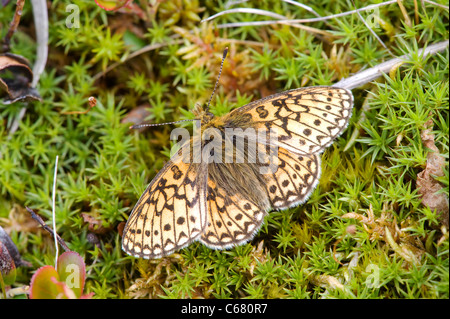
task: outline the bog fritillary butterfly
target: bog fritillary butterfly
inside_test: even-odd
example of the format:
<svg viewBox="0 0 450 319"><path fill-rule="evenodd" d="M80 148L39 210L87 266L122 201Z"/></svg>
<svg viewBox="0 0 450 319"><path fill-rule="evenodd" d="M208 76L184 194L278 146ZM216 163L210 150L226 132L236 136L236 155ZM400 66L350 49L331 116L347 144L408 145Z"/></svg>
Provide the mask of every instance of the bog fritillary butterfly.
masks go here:
<svg viewBox="0 0 450 319"><path fill-rule="evenodd" d="M240 107L221 117L215 117L206 110L196 110L195 114L201 123L201 131L214 127L223 137L227 129L277 130L276 138L271 137L267 143L257 143L257 150L264 149L271 145L277 145L276 170L262 175L259 170L263 165L262 161L238 163L202 162L185 161L179 156L173 156L151 182L135 206L124 229L122 247L128 254L143 258L161 258L198 240L212 249L224 249L243 244L251 240L261 227L265 215L272 210L281 210L304 203L319 182L321 163L320 155L346 128L352 113L353 99L351 91L342 88L321 86L295 89L275 94ZM207 141L201 140L201 151L207 147ZM240 152L235 144L231 152L235 155ZM191 138L190 146L195 143Z"/></svg>

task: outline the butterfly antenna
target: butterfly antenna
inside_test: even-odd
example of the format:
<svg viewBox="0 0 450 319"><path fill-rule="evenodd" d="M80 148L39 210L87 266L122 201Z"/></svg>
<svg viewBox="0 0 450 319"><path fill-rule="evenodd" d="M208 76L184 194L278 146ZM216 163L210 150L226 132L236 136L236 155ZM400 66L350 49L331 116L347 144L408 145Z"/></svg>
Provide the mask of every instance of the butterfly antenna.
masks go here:
<svg viewBox="0 0 450 319"><path fill-rule="evenodd" d="M181 122L194 121L196 120L194 119L184 119L186 120L182 120L171 122L162 123L146 124L136 124L129 127L129 129L137 129L145 127L149 127L165 125L181 123Z"/></svg>
<svg viewBox="0 0 450 319"><path fill-rule="evenodd" d="M219 74L214 87L213 91L209 100L205 111L208 112L209 110L210 103L214 95L216 89L218 85L222 70L225 58L226 58L228 50L228 47L226 47L223 53L223 56L220 68Z"/></svg>
<svg viewBox="0 0 450 319"><path fill-rule="evenodd" d="M161 126L162 125L175 124L188 121L195 121L195 119L184 119L186 120L181 120L179 121L162 123L148 124L136 124L129 127L131 129L137 129L145 127ZM226 58L228 50L228 47L226 47L223 53L223 56L220 68L218 77L215 84L213 91L209 100L206 108L206 112L210 111L209 110L209 106L216 89L218 85L222 70L225 58Z"/></svg>

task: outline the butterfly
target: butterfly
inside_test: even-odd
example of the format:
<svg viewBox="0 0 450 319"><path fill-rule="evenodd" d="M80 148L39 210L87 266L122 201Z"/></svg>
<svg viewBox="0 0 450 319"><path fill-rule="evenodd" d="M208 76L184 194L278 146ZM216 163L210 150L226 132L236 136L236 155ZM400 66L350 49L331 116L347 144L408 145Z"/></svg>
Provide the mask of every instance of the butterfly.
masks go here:
<svg viewBox="0 0 450 319"><path fill-rule="evenodd" d="M231 145L230 149L215 157L210 141L203 136L199 139L192 138L184 145L193 152L188 156L174 155L153 179L136 204L125 226L122 241L122 249L132 256L149 259L158 258L169 255L195 241L199 241L211 249L226 249L249 242L260 229L266 214L273 210L282 210L304 203L318 184L321 171L321 154L346 128L352 113L353 95L349 89L325 86L294 89L272 95L248 104L220 117L215 117L205 109L198 107L194 112L201 125L200 131L212 130ZM230 130L261 132L264 134L247 134L245 142L238 147L235 136L230 137L225 133ZM196 150L217 160L193 161ZM248 156L247 161L236 161L238 155ZM261 171L270 164L277 169ZM253 141L255 145L253 152L248 151ZM267 134L269 130L277 132L275 136ZM257 137L265 135L261 143ZM270 149L276 153L269 157ZM266 155L257 156L264 151ZM217 150L226 150L223 146ZM229 161L230 156L235 161Z"/></svg>

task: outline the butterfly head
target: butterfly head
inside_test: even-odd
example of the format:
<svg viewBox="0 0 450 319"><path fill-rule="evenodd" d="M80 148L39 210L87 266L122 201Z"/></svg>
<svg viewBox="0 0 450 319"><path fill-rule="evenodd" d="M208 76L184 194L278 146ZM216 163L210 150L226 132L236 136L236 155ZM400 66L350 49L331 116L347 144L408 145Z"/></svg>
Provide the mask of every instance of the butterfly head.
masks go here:
<svg viewBox="0 0 450 319"><path fill-rule="evenodd" d="M194 108L193 113L196 119L199 120L200 120L201 124L206 124L211 121L214 117L214 116L211 112L210 113L208 108L203 108L200 103L196 103Z"/></svg>

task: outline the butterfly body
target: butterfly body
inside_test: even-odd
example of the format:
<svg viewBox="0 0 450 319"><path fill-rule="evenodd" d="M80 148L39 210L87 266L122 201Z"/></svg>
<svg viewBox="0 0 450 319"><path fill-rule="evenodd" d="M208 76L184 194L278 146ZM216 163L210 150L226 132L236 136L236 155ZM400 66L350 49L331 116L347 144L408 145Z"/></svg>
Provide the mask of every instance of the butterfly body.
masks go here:
<svg viewBox="0 0 450 319"><path fill-rule="evenodd" d="M243 244L251 240L260 228L267 213L271 210L282 210L305 202L319 181L321 164L320 155L345 128L351 115L353 100L351 92L345 89L330 87L310 87L283 92L252 102L221 117L216 117L198 107L194 113L200 121L200 135L192 137L187 145L192 151L188 157L174 156L155 177L139 200L132 212L124 230L123 249L131 255L146 258L158 258L169 254L197 240L214 249L224 249Z"/></svg>

